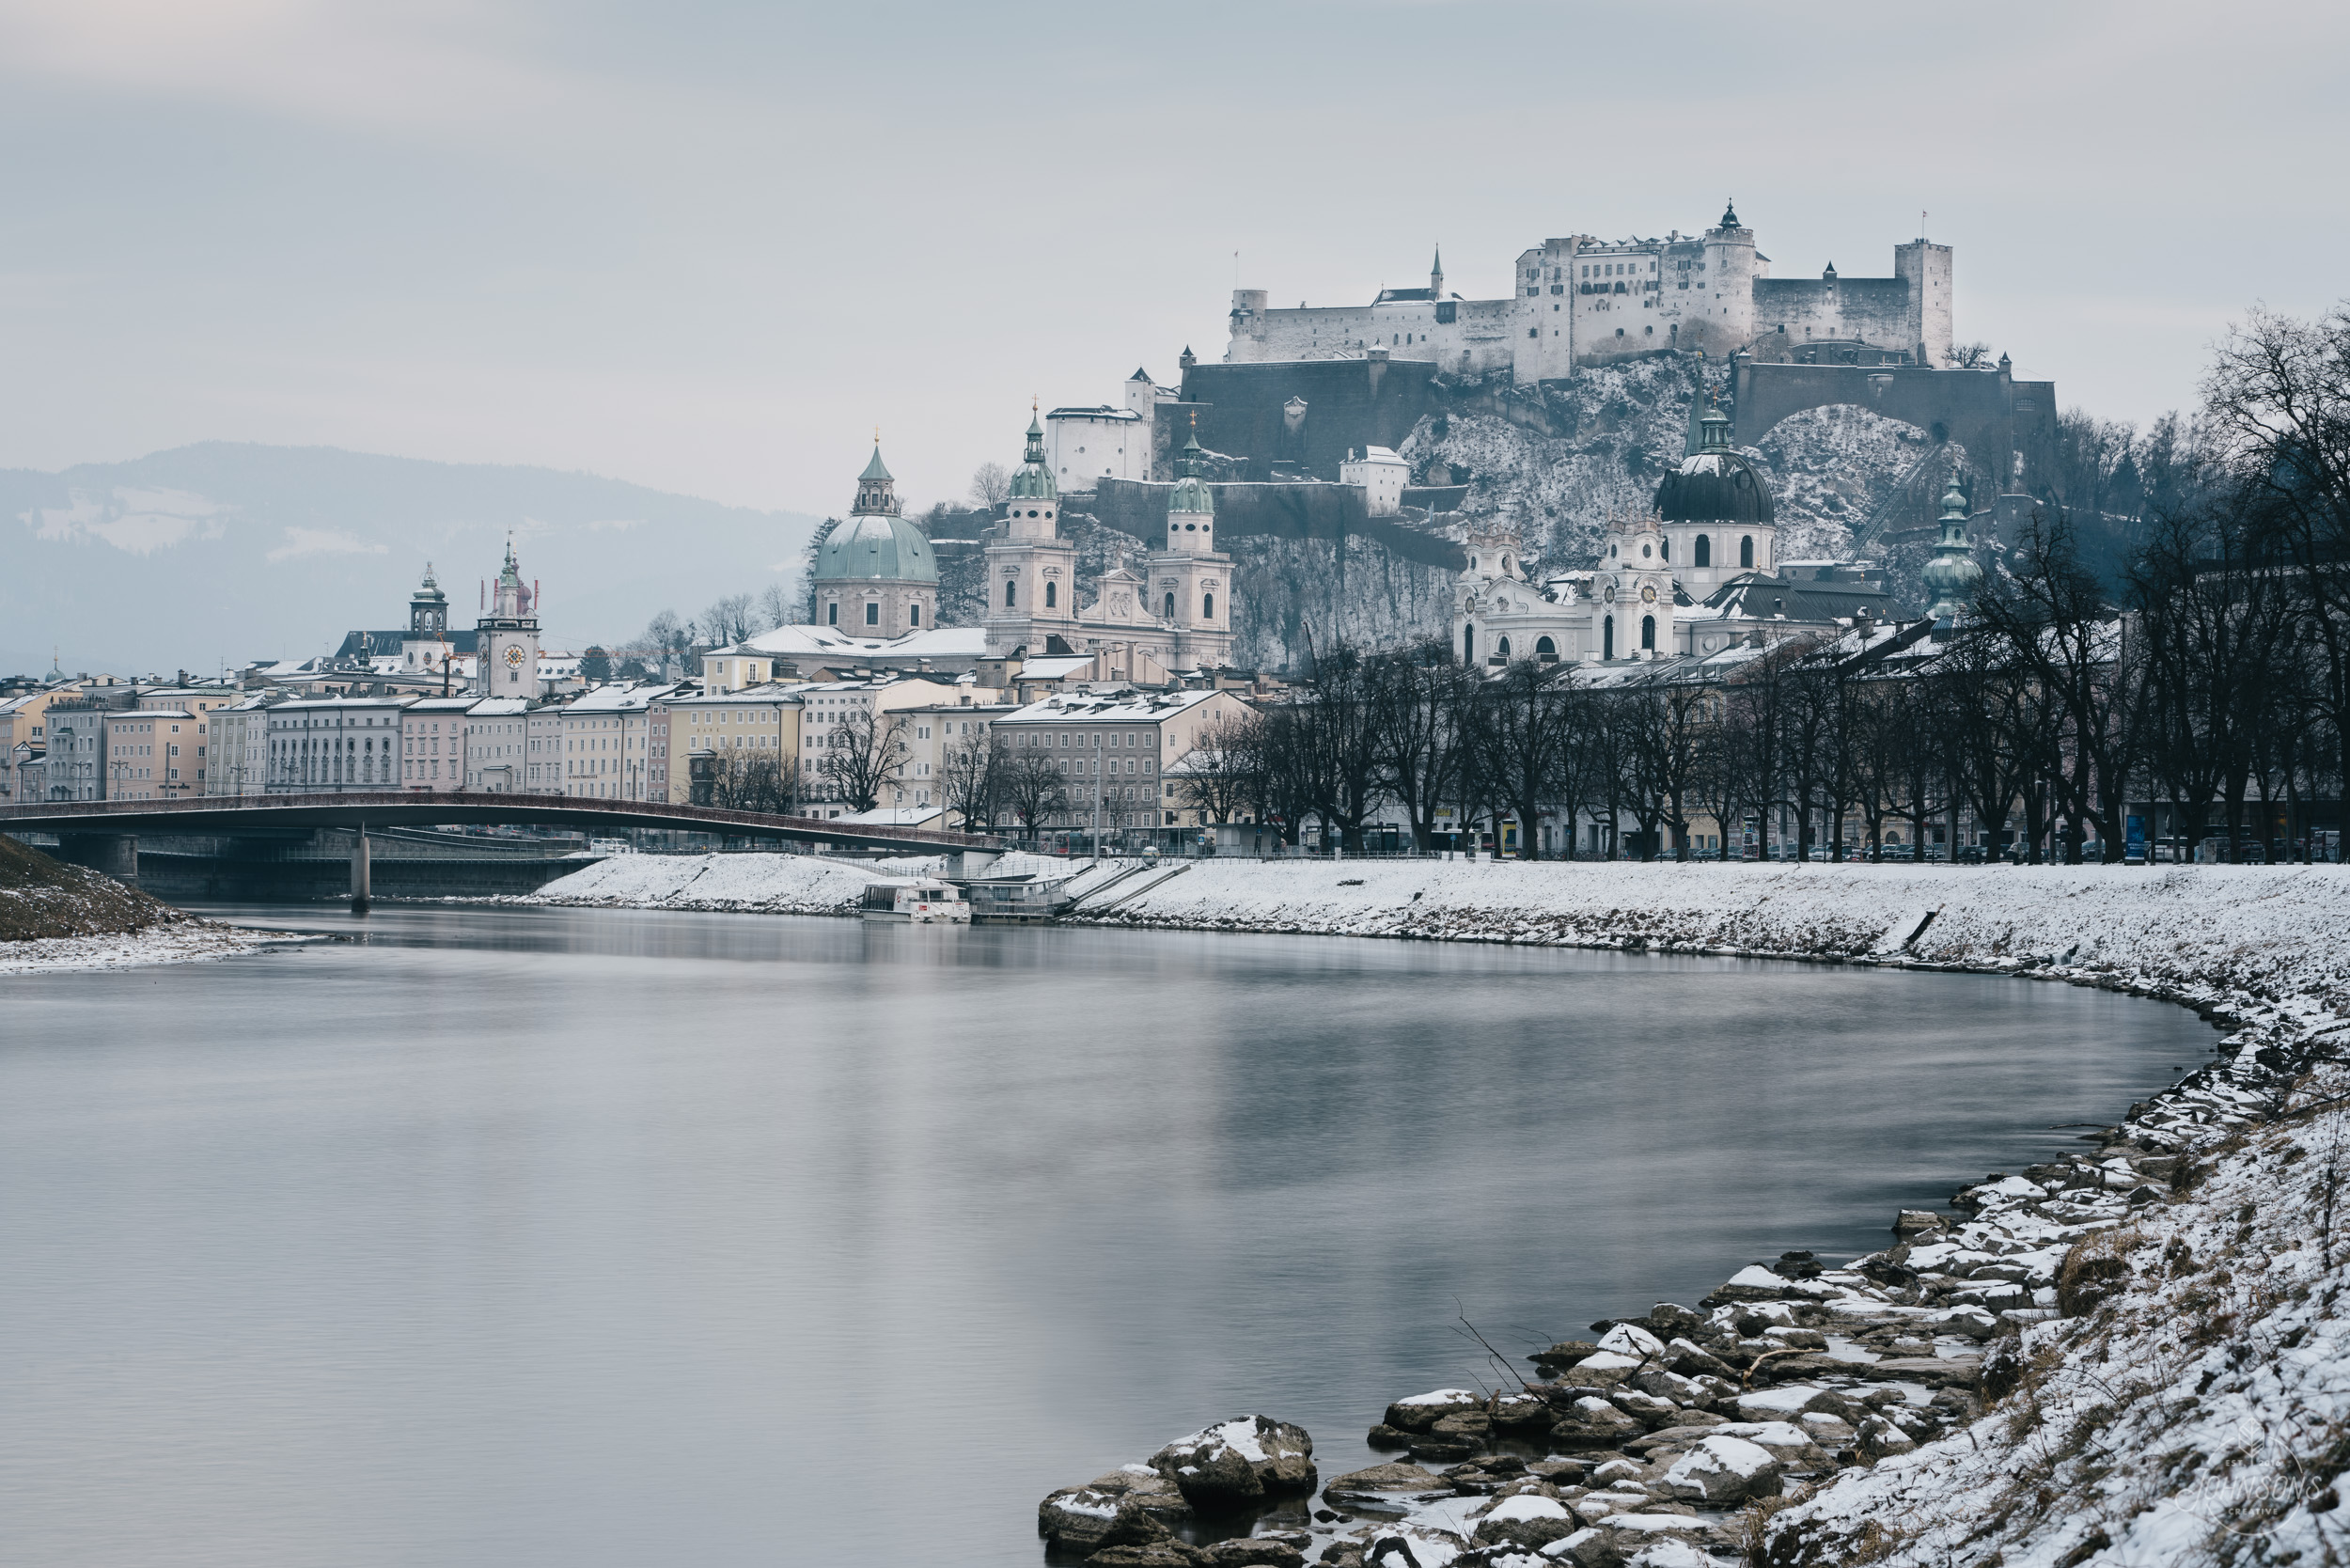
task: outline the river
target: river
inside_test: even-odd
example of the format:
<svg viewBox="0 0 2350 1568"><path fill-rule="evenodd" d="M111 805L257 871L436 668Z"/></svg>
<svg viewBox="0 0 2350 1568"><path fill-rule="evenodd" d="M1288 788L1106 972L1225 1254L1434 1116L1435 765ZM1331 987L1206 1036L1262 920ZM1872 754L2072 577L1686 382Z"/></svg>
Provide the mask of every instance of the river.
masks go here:
<svg viewBox="0 0 2350 1568"><path fill-rule="evenodd" d="M1893 1211L2050 1152L2208 1057L2214 1033L2186 1011L2093 991L2001 979L1722 959L1235 934L871 926L850 920L585 910L383 905L362 922L323 907L209 910L246 922L366 935L212 964L0 980L0 1561L83 1564L1036 1564L1035 1502L1214 1419L1258 1409L1308 1426L1325 1477L1371 1461L1361 1438L1388 1399L1480 1375L1456 1314L1516 1354L1664 1299L1690 1303L1742 1264L1800 1247L1841 1259L1886 1245Z"/></svg>

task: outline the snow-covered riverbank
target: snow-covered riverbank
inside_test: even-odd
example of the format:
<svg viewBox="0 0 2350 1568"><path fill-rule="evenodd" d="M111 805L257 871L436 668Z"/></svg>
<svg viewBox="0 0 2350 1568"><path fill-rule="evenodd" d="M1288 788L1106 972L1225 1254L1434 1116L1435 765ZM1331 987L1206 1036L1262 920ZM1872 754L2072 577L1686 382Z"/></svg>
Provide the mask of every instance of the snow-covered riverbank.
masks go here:
<svg viewBox="0 0 2350 1568"><path fill-rule="evenodd" d="M0 943L0 975L78 969L104 969L221 959L257 950L270 935L193 919L137 932L35 939Z"/></svg>
<svg viewBox="0 0 2350 1568"><path fill-rule="evenodd" d="M945 864L943 855L859 861L778 854L715 854L693 855L624 855L610 856L528 894L504 902L592 907L634 907L696 911L845 916L857 912L864 888L877 877L941 873ZM1045 870L1063 875L1072 868L1068 861L1015 853L998 861L996 875Z"/></svg>
<svg viewBox="0 0 2350 1568"><path fill-rule="evenodd" d="M1898 1247L1808 1278L1803 1261L1741 1270L1708 1315L1623 1305L1689 1344L1637 1373L1562 1359L1547 1390L1574 1413L1551 1432L1596 1463L1537 1475L1465 1467L1441 1491L1515 1488L1559 1532L1539 1547L1447 1503L1402 1529L1316 1529L1314 1554L1374 1568L1406 1560L1386 1539L1402 1541L1419 1568L1696 1563L1746 1531L1748 1560L1796 1568L1844 1562L2044 1565L2339 1561L2350 1554L2339 1474L2350 1467L2350 1200L2339 1192L2350 1149L2350 870L2336 868L1980 868L1214 861L1193 864L1092 917L1135 926L1692 950L1979 969L2127 990L2200 1008L2232 1030L2216 1062L2138 1107L2079 1156L2004 1177L1951 1200L1923 1193ZM553 902L845 912L870 870L805 857L730 856L639 868L611 862L546 890ZM1873 1327L1888 1356L1917 1356L1899 1325L1913 1316L1943 1341L1968 1311L1982 1356L1935 1407L1919 1396L1905 1415L1861 1399L1867 1377L1811 1356L1774 1360L1768 1337ZM1681 1449L1725 1421L1789 1456L1755 1466L1740 1529L1694 1520ZM1754 1392L1802 1397L1806 1426L1756 1419ZM1176 1543L1114 1546L1104 1561L1191 1562ZM1647 1435L1594 1454L1580 1434L1614 1426Z"/></svg>

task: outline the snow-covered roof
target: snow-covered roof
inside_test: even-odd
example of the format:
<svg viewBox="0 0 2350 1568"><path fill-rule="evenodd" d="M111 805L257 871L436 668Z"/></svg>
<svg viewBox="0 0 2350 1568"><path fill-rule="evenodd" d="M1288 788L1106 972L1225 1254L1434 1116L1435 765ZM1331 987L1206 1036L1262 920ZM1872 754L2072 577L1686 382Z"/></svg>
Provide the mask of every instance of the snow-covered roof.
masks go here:
<svg viewBox="0 0 2350 1568"><path fill-rule="evenodd" d="M1104 404L1090 406L1071 406L1058 407L1045 415L1046 420L1077 419L1096 421L1104 420L1140 423L1140 416L1132 411Z"/></svg>
<svg viewBox="0 0 2350 1568"><path fill-rule="evenodd" d="M708 656L734 655L748 652L790 658L978 659L985 653L984 628L932 628L908 633L894 638L860 638L827 626L793 624L776 628Z"/></svg>
<svg viewBox="0 0 2350 1568"><path fill-rule="evenodd" d="M1390 464L1398 466L1408 466L1393 448L1378 446L1369 446L1363 449L1361 457L1353 461L1370 463Z"/></svg>
<svg viewBox="0 0 2350 1568"><path fill-rule="evenodd" d="M1043 698L996 721L996 725L1124 722L1159 722L1181 714L1222 694L1213 691L1148 692L1123 687L1106 693L1059 693Z"/></svg>
<svg viewBox="0 0 2350 1568"><path fill-rule="evenodd" d="M597 687L575 698L569 705L569 712L576 714L640 711L679 689L678 683L617 683Z"/></svg>

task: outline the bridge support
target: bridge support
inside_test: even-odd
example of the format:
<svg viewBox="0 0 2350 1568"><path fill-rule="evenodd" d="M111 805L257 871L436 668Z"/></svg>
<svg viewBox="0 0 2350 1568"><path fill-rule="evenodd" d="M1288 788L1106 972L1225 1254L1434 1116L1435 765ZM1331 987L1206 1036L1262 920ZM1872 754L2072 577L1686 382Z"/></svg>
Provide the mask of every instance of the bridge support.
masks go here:
<svg viewBox="0 0 2350 1568"><path fill-rule="evenodd" d="M946 876L951 880L977 878L986 876L999 857L997 852L978 850L957 850L948 854L946 863Z"/></svg>
<svg viewBox="0 0 2350 1568"><path fill-rule="evenodd" d="M56 859L93 869L134 887L138 883L137 836L125 834L60 833Z"/></svg>
<svg viewBox="0 0 2350 1568"><path fill-rule="evenodd" d="M364 916L368 910L371 901L370 879L370 841L363 823L355 830L350 865L352 913Z"/></svg>

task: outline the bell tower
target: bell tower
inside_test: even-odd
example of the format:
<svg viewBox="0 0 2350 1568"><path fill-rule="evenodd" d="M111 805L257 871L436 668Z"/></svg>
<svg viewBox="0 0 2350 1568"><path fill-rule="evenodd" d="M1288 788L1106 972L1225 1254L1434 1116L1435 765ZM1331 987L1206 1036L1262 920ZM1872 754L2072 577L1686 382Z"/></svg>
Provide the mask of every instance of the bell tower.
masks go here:
<svg viewBox="0 0 2350 1568"><path fill-rule="evenodd" d="M493 590L490 612L478 620L476 690L489 696L537 698L540 695L540 627L536 590L521 579L510 536L503 566Z"/></svg>
<svg viewBox="0 0 2350 1568"><path fill-rule="evenodd" d="M1197 441L1195 427L1177 464L1179 476L1169 494L1166 543L1147 557L1148 610L1171 629L1169 668L1214 668L1229 664L1233 645L1230 557L1214 550L1214 494L1204 478L1205 457Z"/></svg>
<svg viewBox="0 0 2350 1568"><path fill-rule="evenodd" d="M1058 531L1058 497L1044 448L1044 436L1034 402L1021 465L1010 479L1004 524L983 552L983 579L988 598L984 625L986 656L1000 659L1024 649L1027 657L1042 656L1053 635L1067 640L1076 632L1076 550Z"/></svg>

